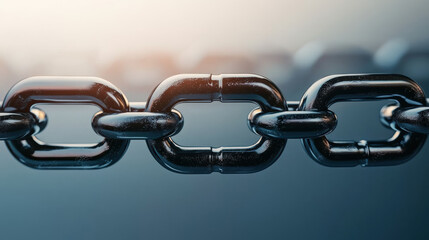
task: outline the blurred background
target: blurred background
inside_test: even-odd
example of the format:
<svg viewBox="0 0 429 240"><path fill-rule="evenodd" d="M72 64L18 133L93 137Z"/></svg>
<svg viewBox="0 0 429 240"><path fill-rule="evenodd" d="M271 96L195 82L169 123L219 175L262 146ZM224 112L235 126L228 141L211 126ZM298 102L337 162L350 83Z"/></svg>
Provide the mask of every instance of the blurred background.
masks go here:
<svg viewBox="0 0 429 240"><path fill-rule="evenodd" d="M146 101L153 88L167 77L180 73L254 73L268 77L280 88L288 101L298 101L312 83L324 76L345 73L401 73L416 81L429 93L429 34L427 30L429 2L421 0L399 1L342 1L338 0L316 1L230 1L224 0L212 1L174 0L158 1L70 1L58 0L28 1L0 1L0 95L1 99L13 85L24 78L41 75L97 76L112 82L124 92L130 101ZM5 239L163 239L364 239L427 239L429 235L429 152L427 143L418 155L406 164L393 167L361 168L329 168L319 165L308 156L298 140L289 140L282 157L269 168L259 173L247 175L183 175L172 173L161 167L150 154L144 141L133 141L123 159L110 168L96 171L39 171L28 168L15 161L4 145L0 145L0 238ZM173 139L184 146L244 146L256 142L258 137L247 128L247 115L256 105L249 103L224 104L220 103L194 103L177 105L185 119L185 127ZM90 120L98 108L94 106L80 106L42 105L49 117L49 126L37 137L49 143L94 143L102 139L91 130ZM380 126L379 109L389 101L374 102L340 103L331 106L339 120L338 128L329 135L329 139L388 139L393 132Z"/></svg>

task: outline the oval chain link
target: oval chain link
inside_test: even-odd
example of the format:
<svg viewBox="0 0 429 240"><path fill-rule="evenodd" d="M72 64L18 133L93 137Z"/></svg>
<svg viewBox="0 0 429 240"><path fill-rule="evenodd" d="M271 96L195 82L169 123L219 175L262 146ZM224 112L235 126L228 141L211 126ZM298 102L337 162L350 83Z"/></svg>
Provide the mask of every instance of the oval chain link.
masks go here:
<svg viewBox="0 0 429 240"><path fill-rule="evenodd" d="M152 93L147 102L128 102L122 92L106 80L88 77L35 77L23 80L12 88L6 96L0 112L0 140L5 140L9 150L21 162L27 166L39 169L96 169L110 166L123 157L131 139L146 139L150 151L156 160L167 169L180 173L250 173L263 170L275 162L282 153L288 138L302 139L304 146L311 157L323 165L344 167L360 165L367 166L384 166L402 164L417 154L424 143L429 132L429 108L423 91L414 81L402 75L382 74L336 75L324 78L314 83L306 92L300 102L286 102L280 90L269 80L261 76L249 74L225 74L221 75L199 74L175 75L162 82ZM182 129L184 121L181 113L173 108L178 102L212 102L210 101L233 102L253 101L260 106L249 114L248 121L249 128L261 137L255 145L239 148L181 147L170 138ZM62 104L95 104L103 110L93 116L92 125L95 132L106 139L96 145L52 145L41 142L35 135L42 131L48 124L46 113L34 106L39 103ZM396 131L392 138L384 141L375 141L341 142L328 140L326 135L335 130L337 123L336 114L328 109L331 104L341 101L365 101L391 98L397 103L384 106L380 111L381 121L385 126Z"/></svg>

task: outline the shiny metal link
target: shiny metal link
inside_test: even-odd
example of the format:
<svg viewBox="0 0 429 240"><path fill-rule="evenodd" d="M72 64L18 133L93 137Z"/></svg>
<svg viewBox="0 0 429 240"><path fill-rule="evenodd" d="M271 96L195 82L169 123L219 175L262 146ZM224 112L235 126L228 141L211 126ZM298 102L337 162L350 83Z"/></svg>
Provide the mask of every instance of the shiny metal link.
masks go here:
<svg viewBox="0 0 429 240"><path fill-rule="evenodd" d="M224 74L220 75L200 74L175 75L160 83L152 93L147 102L128 102L124 94L110 83L103 79L87 77L35 77L23 80L12 88L7 94L0 110L0 140L5 140L9 150L19 161L30 167L40 169L96 169L110 166L119 160L125 153L131 139L145 139L152 155L164 167L174 172L183 173L204 174L213 172L228 173L249 173L261 171L274 163L281 155L289 138L302 139L305 148L312 158L323 165L332 167L369 166L386 166L404 163L415 155L423 145L429 132L429 108L423 91L415 82L405 76L384 74L342 75L329 76L314 83L307 91L299 102L294 101L286 102L280 90L267 78L251 74ZM184 120L180 112L172 108L180 102L254 102L260 106L250 113L248 119L249 128L261 137L254 145L243 147L184 147L175 143L171 138L183 128ZM46 114L35 106L40 103L59 104L94 104L102 109L92 118L92 126L95 132L105 138L98 144L56 145L43 143L35 136L47 126L48 120ZM336 129L337 117L329 108L332 104L342 101L365 101L391 98L396 103L387 105L381 109L381 120L384 125L396 131L392 138L382 141L331 141L325 136Z"/></svg>
<svg viewBox="0 0 429 240"><path fill-rule="evenodd" d="M92 122L92 126L95 132L100 135L108 138L119 139L131 139L135 140L140 139L156 139L164 137L172 136L178 132L183 128L183 119L181 113L173 109L171 113L151 113L145 112L147 102L130 102L130 112L109 114L110 113L99 113L95 115Z"/></svg>
<svg viewBox="0 0 429 240"><path fill-rule="evenodd" d="M90 77L34 77L23 80L16 85L7 93L3 106L3 112L28 114L33 106L40 103L63 104L94 104L98 106L106 113L111 113L128 111L129 107L128 102L122 92L110 83L102 79ZM106 167L112 165L120 159L126 151L129 144L129 140L105 139L98 144L54 145L44 143L34 136L29 136L22 139L6 141L7 146L12 154L22 163L30 167L40 169L94 169Z"/></svg>
<svg viewBox="0 0 429 240"><path fill-rule="evenodd" d="M389 126L396 129L401 129L410 132L416 133L429 134L429 107L410 107L402 108L395 104L390 104L382 108L381 113L381 118L382 122L385 126Z"/></svg>
<svg viewBox="0 0 429 240"><path fill-rule="evenodd" d="M324 78L313 84L304 95L299 106L298 110L307 111L311 110L322 111L326 111L330 105L336 102L345 101L358 101L382 99L391 99L396 101L400 107L426 106L426 100L422 90L413 80L401 75L377 74L369 74L367 75L335 75ZM369 141L363 140L358 142L350 141L345 141L341 142L328 140L325 136L312 139L303 139L303 143L308 153L318 162L324 165L334 167L349 167L358 165L367 166L384 166L400 164L408 160L416 154L423 145L426 139L426 135L415 133L411 133L398 129L392 138L384 141Z"/></svg>
<svg viewBox="0 0 429 240"><path fill-rule="evenodd" d="M337 124L337 119L334 113L330 111L288 111L272 113L263 113L260 109L256 109L249 114L249 127L256 133L263 136L288 139L291 138L311 138L323 136L333 131Z"/></svg>
<svg viewBox="0 0 429 240"><path fill-rule="evenodd" d="M32 109L31 113L27 114L23 113L6 113L4 112L0 113L0 140L12 140L21 139L31 135L39 132L45 128L47 123L47 119L46 114L42 111L38 109Z"/></svg>
<svg viewBox="0 0 429 240"><path fill-rule="evenodd" d="M135 112L116 113L112 114L108 113L99 113L95 115L92 124L92 126L96 133L107 138L116 139L156 139L171 136L175 134L181 130L183 126L183 119L181 113L175 110L169 113L160 113L133 111Z"/></svg>
<svg viewBox="0 0 429 240"><path fill-rule="evenodd" d="M410 132L418 133L429 134L429 107L421 107L415 108L409 107L411 108L404 108L396 110L392 116L392 120L397 123L400 128Z"/></svg>
<svg viewBox="0 0 429 240"><path fill-rule="evenodd" d="M287 110L287 105L281 93L274 84L265 78L257 75L244 74L224 75L193 74L174 76L164 81L154 90L147 103L147 111L159 113L169 113L174 105L180 102L210 102L214 101L229 102L235 102L252 101L258 103L262 112L278 112ZM286 143L286 139L272 139L262 136L257 143L251 146L230 148L222 147L218 148L204 147L181 147L169 138L146 141L152 154L161 165L172 171L180 173L191 173L204 174L213 172L230 173L250 173L263 170L275 162L282 152Z"/></svg>

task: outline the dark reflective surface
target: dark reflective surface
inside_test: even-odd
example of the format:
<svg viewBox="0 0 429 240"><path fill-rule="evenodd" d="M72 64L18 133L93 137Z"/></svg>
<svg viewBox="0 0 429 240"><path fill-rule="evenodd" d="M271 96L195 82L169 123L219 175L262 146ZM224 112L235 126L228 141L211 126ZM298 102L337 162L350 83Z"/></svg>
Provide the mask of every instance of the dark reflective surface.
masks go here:
<svg viewBox="0 0 429 240"><path fill-rule="evenodd" d="M147 103L147 112L170 112L173 106L180 102L216 101L227 102L233 102L252 101L258 103L263 111L287 111L287 105L281 93L274 84L267 79L257 75L243 74L228 75L191 74L174 76L164 81L154 90ZM216 172L227 173L251 173L263 170L272 164L281 155L287 140L262 137L255 145L246 147L223 148L184 147L177 145L170 137L158 140L148 140L147 143L150 151L161 165L174 172L199 174Z"/></svg>
<svg viewBox="0 0 429 240"><path fill-rule="evenodd" d="M397 128L403 129L409 132L413 132L425 134L429 134L429 107L415 107L401 108L395 105L388 105L383 108L381 115L386 123L392 125L397 125Z"/></svg>
<svg viewBox="0 0 429 240"><path fill-rule="evenodd" d="M183 120L181 115L178 111L173 111L169 113L134 112L110 114L105 114L101 112L95 115L92 125L95 131L104 137L116 139L156 139L171 136L178 132L183 126Z"/></svg>
<svg viewBox="0 0 429 240"><path fill-rule="evenodd" d="M257 133L263 136L278 138L311 138L323 136L329 133L335 129L337 122L336 116L333 112L329 111L317 112L319 111L289 111L274 113L263 113L260 109L256 109L249 114L249 127Z"/></svg>
<svg viewBox="0 0 429 240"><path fill-rule="evenodd" d="M2 110L6 112L14 112L29 113L33 105L40 103L63 104L75 104L79 103L88 104L95 104L101 108L103 112L110 113L127 111L129 109L127 100L123 94L114 86L110 83L102 79L89 77L34 77L23 80L12 88L5 97ZM128 147L129 140L105 139L97 144L55 145L44 144L33 135L22 140L7 141L6 144L13 155L21 162L30 167L40 169L90 169L103 168L112 165L122 157Z"/></svg>
<svg viewBox="0 0 429 240"><path fill-rule="evenodd" d="M38 122L34 115L29 113L25 114L21 113L0 113L0 139L3 140L20 139L24 137L28 136L37 131L38 131L39 127L37 125ZM40 121L44 122L46 118L41 117ZM41 127L47 126L42 123Z"/></svg>
<svg viewBox="0 0 429 240"><path fill-rule="evenodd" d="M265 239L353 240L372 239L429 239L429 145L428 141L411 161L398 166L369 168L328 168L315 163L305 152L300 140L290 139L278 160L270 167L258 173L241 175L183 175L167 171L153 158L144 141L131 141L129 149L122 159L111 167L95 171L40 171L31 169L16 161L4 144L0 142L0 239L88 240L147 239L207 240L232 239L260 240ZM404 58L403 67L385 68L367 57L362 61L324 58L323 68L304 77L292 77L296 52L308 42L321 41L331 46L321 53L333 56L353 54L348 48L358 47L372 56L394 36L407 42L410 52L424 52L429 46L428 15L428 1L414 0L346 1L133 1L49 1L3 1L0 5L0 94L2 98L15 83L29 76L45 75L100 76L122 89L130 101L146 101L153 88L167 77L180 73L252 73L266 76L278 85L288 101L299 100L307 88L318 79L332 74L378 72L403 74L418 82L429 95L428 63L420 57ZM186 119L184 129L172 139L183 146L245 146L257 142L258 137L247 128L247 115L257 106L242 104L185 104L177 107ZM327 138L333 140L387 139L393 134L392 129L381 127L379 111L388 101L339 102L329 108L339 117L337 127ZM100 140L91 129L90 120L98 110L68 106L61 109L57 104L51 111L44 108L50 120L48 127L37 137L47 143L88 143ZM394 54L401 55L401 50L388 49L386 59L395 62ZM182 58L190 50L197 54ZM310 51L310 56L320 54Z"/></svg>
<svg viewBox="0 0 429 240"><path fill-rule="evenodd" d="M336 75L327 77L320 80L313 84L311 88L304 94L299 107L300 110L312 110L323 111L327 110L329 106L336 102L343 101L358 101L376 99L393 99L397 101L400 107L419 106L426 106L426 100L423 92L417 84L408 78L401 75L388 75L375 74L371 75ZM324 165L333 167L338 166L344 167L360 165L367 166L393 165L400 164L411 159L420 149L423 145L426 139L426 135L417 133L408 133L399 129L391 139L384 141L371 141L363 140L358 142L348 141L330 141L324 136L313 139L303 139L303 143L308 153L318 162Z"/></svg>
<svg viewBox="0 0 429 240"><path fill-rule="evenodd" d="M21 139L30 135L39 133L47 126L48 122L48 118L45 112L40 109L35 107L30 110L30 113L0 113L0 140L10 140ZM2 106L4 102L0 102L0 106Z"/></svg>

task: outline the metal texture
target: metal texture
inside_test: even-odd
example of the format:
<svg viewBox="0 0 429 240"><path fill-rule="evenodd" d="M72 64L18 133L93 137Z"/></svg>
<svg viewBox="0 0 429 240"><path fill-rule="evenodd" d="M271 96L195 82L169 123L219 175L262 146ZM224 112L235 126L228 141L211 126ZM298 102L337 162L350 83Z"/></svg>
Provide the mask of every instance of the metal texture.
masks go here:
<svg viewBox="0 0 429 240"><path fill-rule="evenodd" d="M175 75L160 83L152 93L147 102L137 102L129 103L122 92L106 80L89 77L36 77L25 79L13 87L7 94L0 110L0 140L5 140L9 150L19 161L30 167L40 169L96 169L110 166L119 160L126 151L131 139L145 139L151 153L162 166L174 172L199 174L215 172L228 173L250 173L263 170L275 162L283 152L287 139L292 138L302 139L305 148L313 159L325 166L345 167L358 165L369 166L384 166L401 164L413 157L423 145L429 132L429 106L422 90L413 80L401 75L378 74L356 75L334 75L319 80L310 87L299 102L294 101L286 102L281 92L272 82L262 76L247 74L225 74L221 75L199 74ZM249 128L262 137L253 145L244 147L184 147L175 143L170 137L182 130L184 122L183 115L172 107L181 102L213 102L254 102L261 106L249 114L248 121ZM102 109L92 118L92 127L96 133L106 138L98 144L52 145L44 143L35 136L47 126L48 119L45 113L37 108L37 104L94 104ZM332 104L342 101L365 101L391 98L395 103L384 106L380 112L380 120L387 127L396 131L392 138L384 141L331 141L325 136L335 129L338 117L329 108Z"/></svg>
<svg viewBox="0 0 429 240"><path fill-rule="evenodd" d="M33 132L36 125L36 121L34 117L30 114L10 113L0 113L0 140L19 139L25 137L29 135Z"/></svg>
<svg viewBox="0 0 429 240"><path fill-rule="evenodd" d="M420 133L425 134L429 134L429 107L410 107L402 108L395 104L390 104L382 108L381 113L381 118L384 125L393 127L397 129L402 129L408 132Z"/></svg>
<svg viewBox="0 0 429 240"><path fill-rule="evenodd" d="M426 100L423 91L413 80L401 75L373 74L368 75L337 75L326 77L314 83L304 95L302 99L298 110L303 111L326 111L330 105L342 101L358 101L384 99L391 99L396 100L400 107L426 106ZM366 166L383 166L400 164L408 160L418 152L425 142L426 135L417 133L411 133L401 130L397 130L393 137L385 141L369 141L363 140L358 142L350 141L341 142L328 140L325 136L312 139L303 139L303 143L308 153L318 162L324 165L334 167L347 167L359 165Z"/></svg>
<svg viewBox="0 0 429 240"><path fill-rule="evenodd" d="M264 113L259 109L255 109L249 116L249 127L256 133L260 135L276 138L283 138L287 139L292 138L311 138L323 136L331 132L335 129L337 123L337 119L334 113L330 111L289 111L273 113Z"/></svg>
<svg viewBox="0 0 429 240"><path fill-rule="evenodd" d="M30 113L32 106L42 103L53 104L94 104L101 108L103 113L108 113L123 112L129 109L127 100L120 90L108 82L102 79L90 77L33 77L24 80L13 87L6 95L3 106L3 112L12 113ZM24 164L30 167L40 169L94 169L106 167L111 165L118 161L126 151L130 140L106 139L99 143L94 145L89 144L67 145L52 145L44 143L34 136L30 136L19 140L10 140L6 141L8 148L17 159Z"/></svg>
<svg viewBox="0 0 429 240"><path fill-rule="evenodd" d="M93 120L92 127L99 135L109 138L116 139L156 139L174 135L176 133L182 129L183 125L183 120L180 112L173 110L169 113L136 112L116 113L115 114L101 113L96 114Z"/></svg>
<svg viewBox="0 0 429 240"><path fill-rule="evenodd" d="M183 119L181 113L173 109L171 113L151 113L145 112L146 106L146 102L130 102L130 112L109 114L100 112L94 116L92 126L95 132L104 137L118 139L156 139L171 136L180 131L183 127Z"/></svg>
<svg viewBox="0 0 429 240"><path fill-rule="evenodd" d="M281 93L274 84L261 76L245 74L227 75L192 74L186 75L176 75L164 81L154 90L147 103L147 111L159 113L169 113L174 105L180 102L210 102L214 101L229 102L235 102L252 101L258 104L263 112L278 112L287 110L287 105ZM150 151L161 165L172 171L180 173L209 173L213 172L230 173L250 173L260 171L271 165L281 154L287 141L283 139L272 139L262 136L259 141L252 146L244 147L222 147L218 148L204 147L181 147L170 138L146 141Z"/></svg>
<svg viewBox="0 0 429 240"><path fill-rule="evenodd" d="M35 107L30 110L30 113L12 113L0 112L0 140L13 140L25 138L25 137L36 134L40 132L47 126L48 120L47 116L45 112L38 108ZM2 106L4 102L0 102L0 106Z"/></svg>

